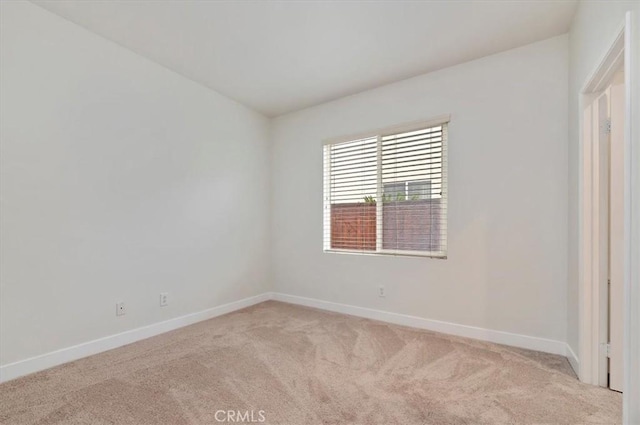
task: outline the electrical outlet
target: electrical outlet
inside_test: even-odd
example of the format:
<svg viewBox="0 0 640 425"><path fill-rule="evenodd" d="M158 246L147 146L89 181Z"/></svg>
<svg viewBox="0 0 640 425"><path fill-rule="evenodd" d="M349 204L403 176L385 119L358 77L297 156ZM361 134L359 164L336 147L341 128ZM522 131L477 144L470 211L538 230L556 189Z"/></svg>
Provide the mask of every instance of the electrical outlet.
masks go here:
<svg viewBox="0 0 640 425"><path fill-rule="evenodd" d="M116 304L116 316L121 316L126 314L126 310L124 302L119 302L117 303Z"/></svg>
<svg viewBox="0 0 640 425"><path fill-rule="evenodd" d="M379 297L385 297L386 295L385 287L382 285L380 285L378 289L378 293Z"/></svg>
<svg viewBox="0 0 640 425"><path fill-rule="evenodd" d="M160 306L167 306L169 301L168 298L169 294L166 292L162 292L164 293L160 293Z"/></svg>

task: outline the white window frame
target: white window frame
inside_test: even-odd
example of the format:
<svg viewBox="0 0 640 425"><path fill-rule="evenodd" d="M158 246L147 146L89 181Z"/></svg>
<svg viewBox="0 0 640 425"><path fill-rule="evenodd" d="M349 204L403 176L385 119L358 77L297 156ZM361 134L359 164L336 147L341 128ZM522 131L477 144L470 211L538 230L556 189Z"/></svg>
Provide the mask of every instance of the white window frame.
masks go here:
<svg viewBox="0 0 640 425"><path fill-rule="evenodd" d="M427 120L411 122L375 130L323 140L323 146L337 144L376 137L379 144L384 136L413 131L443 125L442 174L442 198L445 206L444 212L446 227L442 251L419 251L382 249L382 214L383 202L377 202L376 214L377 218L376 243L376 251L365 251L331 248L331 215L326 212L331 209L330 200L327 195L330 191L330 179L326 177L331 175L331 158L323 153L323 252L330 253L364 255L371 255L421 257L440 259L446 259L448 254L448 184L448 130L450 119L450 114L444 114ZM377 193L377 199L382 199L383 190L382 179L382 174L378 172ZM382 151L378 148L378 169L381 169L382 157ZM328 231L329 237L324 237Z"/></svg>

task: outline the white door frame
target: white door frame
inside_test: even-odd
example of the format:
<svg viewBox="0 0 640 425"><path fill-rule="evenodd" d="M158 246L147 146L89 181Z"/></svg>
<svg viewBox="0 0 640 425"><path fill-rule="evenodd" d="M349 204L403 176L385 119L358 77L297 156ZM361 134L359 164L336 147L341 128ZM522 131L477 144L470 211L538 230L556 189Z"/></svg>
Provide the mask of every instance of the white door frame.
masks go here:
<svg viewBox="0 0 640 425"><path fill-rule="evenodd" d="M607 53L581 91L580 100L580 136L581 166L580 181L581 185L580 202L580 267L579 271L580 291L580 344L579 351L580 367L579 373L581 381L595 385L606 386L606 352L603 346L607 341L607 297L603 287L600 256L606 242L600 239L601 217L600 193L603 189L600 184L600 158L598 110L598 99L624 61L624 43L625 33L623 25Z"/></svg>
<svg viewBox="0 0 640 425"><path fill-rule="evenodd" d="M624 359L625 379L623 393L624 423L636 423L640 417L640 409L636 400L640 390L640 385L634 378L638 371L640 324L638 320L640 305L640 284L637 264L640 245L638 240L639 226L638 219L632 220L632 211L636 216L640 212L631 208L638 208L640 193L638 172L640 165L631 160L639 154L631 148L640 149L638 135L632 133L633 118L632 113L632 85L640 83L632 72L636 67L632 53L638 46L632 44L632 12L627 12L625 19L608 50L592 74L586 81L580 93L579 138L580 171L579 176L579 288L580 292L579 307L579 377L581 381L601 386L606 378L606 352L602 348L604 312L606 312L606 292L602 291L599 262L601 243L599 236L600 217L598 164L599 150L596 145L597 137L593 137L594 128L585 128L585 112L598 93L604 90L620 66L624 62L625 82L625 134L624 141L625 159L624 182L624 234L624 296L625 300L624 325ZM634 115L640 115L635 110Z"/></svg>

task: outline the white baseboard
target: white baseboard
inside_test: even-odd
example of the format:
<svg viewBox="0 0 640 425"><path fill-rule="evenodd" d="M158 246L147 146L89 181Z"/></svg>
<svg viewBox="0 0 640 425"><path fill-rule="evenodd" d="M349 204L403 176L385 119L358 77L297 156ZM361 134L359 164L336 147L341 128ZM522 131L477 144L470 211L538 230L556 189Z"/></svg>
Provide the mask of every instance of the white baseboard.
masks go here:
<svg viewBox="0 0 640 425"><path fill-rule="evenodd" d="M262 294L165 321L87 342L9 364L0 367L0 383L62 364L119 347L173 330L238 310L269 300L279 301L396 324L501 344L566 356L574 370L578 371L578 358L565 342L464 325L373 309L303 297L278 293L267 292Z"/></svg>
<svg viewBox="0 0 640 425"><path fill-rule="evenodd" d="M247 298L194 313L112 335L87 342L9 364L0 367L0 383L75 360L119 347L173 330L192 324L254 305L271 299L271 293L264 293L259 295Z"/></svg>
<svg viewBox="0 0 640 425"><path fill-rule="evenodd" d="M565 356L568 360L570 364L576 375L577 376L579 377L579 361L578 357L572 349L569 344L566 344L566 351Z"/></svg>
<svg viewBox="0 0 640 425"><path fill-rule="evenodd" d="M565 342L482 328L423 318L419 317L372 309L309 298L278 293L273 293L271 299L284 302L326 310L406 326L423 329L490 342L539 351L566 356L568 346Z"/></svg>

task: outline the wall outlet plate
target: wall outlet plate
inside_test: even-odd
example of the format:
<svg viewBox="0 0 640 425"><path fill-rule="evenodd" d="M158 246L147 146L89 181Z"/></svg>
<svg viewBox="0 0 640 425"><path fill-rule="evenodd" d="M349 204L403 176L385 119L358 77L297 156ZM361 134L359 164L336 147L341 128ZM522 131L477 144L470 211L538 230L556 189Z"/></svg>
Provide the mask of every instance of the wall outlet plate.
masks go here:
<svg viewBox="0 0 640 425"><path fill-rule="evenodd" d="M160 306L167 306L169 301L168 296L170 295L166 292L162 292L164 293L160 293Z"/></svg>
<svg viewBox="0 0 640 425"><path fill-rule="evenodd" d="M116 305L116 316L121 316L126 314L126 310L124 302L117 302Z"/></svg>
<svg viewBox="0 0 640 425"><path fill-rule="evenodd" d="M379 297L386 297L386 291L384 286L382 285L381 284L378 288L378 293Z"/></svg>

